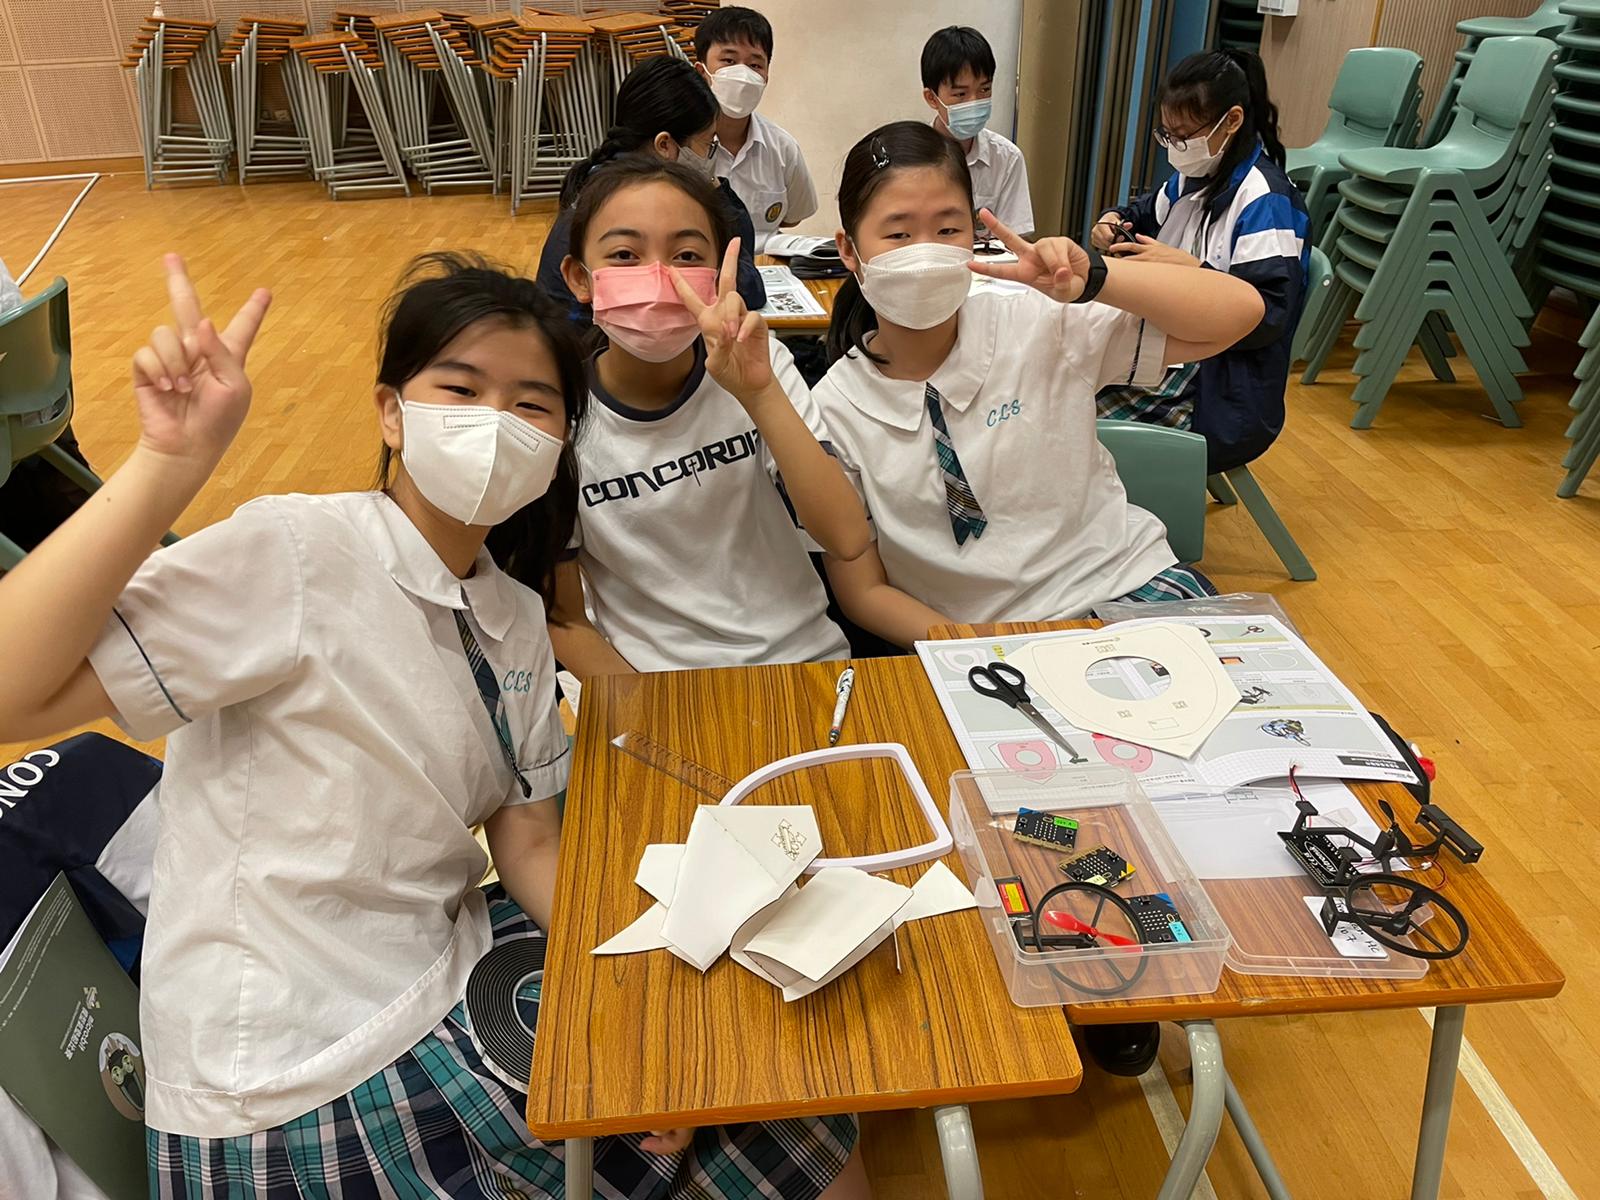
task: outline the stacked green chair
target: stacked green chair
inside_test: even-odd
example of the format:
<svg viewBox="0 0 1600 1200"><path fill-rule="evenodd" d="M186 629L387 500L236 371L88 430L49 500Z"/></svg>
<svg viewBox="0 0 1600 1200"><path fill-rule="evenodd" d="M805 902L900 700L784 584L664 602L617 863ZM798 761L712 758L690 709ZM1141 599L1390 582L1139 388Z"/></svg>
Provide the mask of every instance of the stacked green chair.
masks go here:
<svg viewBox="0 0 1600 1200"><path fill-rule="evenodd" d="M1326 230L1338 200L1336 188L1350 173L1339 164L1339 154L1358 149L1389 146L1408 147L1414 144L1421 98L1419 82L1423 64L1419 54L1394 47L1355 48L1347 53L1328 100L1329 120L1321 135L1311 146L1287 149L1287 174L1302 190L1315 236Z"/></svg>
<svg viewBox="0 0 1600 1200"><path fill-rule="evenodd" d="M1420 347L1438 379L1450 382L1451 328L1457 334L1499 419L1508 427L1522 424L1514 408L1522 393L1515 376L1528 368L1520 353L1533 312L1517 268L1531 257L1539 216L1549 196L1556 43L1546 38L1519 36L1483 40L1464 78L1449 131L1430 149L1381 148L1346 152L1340 162L1352 175L1338 187L1340 202L1324 244L1334 270L1332 288L1307 335L1307 384L1315 381L1347 318L1363 323L1356 337L1355 428L1369 428L1413 343Z"/></svg>
<svg viewBox="0 0 1600 1200"><path fill-rule="evenodd" d="M1459 22L1456 27L1465 40L1458 51L1420 145L1431 146L1443 137L1450 124L1452 114L1464 76L1482 42L1487 38L1510 36L1535 36L1552 38L1565 27L1568 18L1560 11L1562 0L1542 0L1534 12L1524 18L1492 16L1473 18Z"/></svg>
<svg viewBox="0 0 1600 1200"><path fill-rule="evenodd" d="M1564 286L1589 301L1600 301L1600 0L1567 0L1560 8L1571 24L1556 37L1563 57L1556 67L1555 134L1550 197L1542 217L1535 268L1542 286ZM1577 369L1578 384L1570 403L1575 413L1567 432L1572 444L1561 464L1568 470L1556 493L1562 498L1574 497L1600 452L1600 310L1598 306L1579 342L1585 351Z"/></svg>
<svg viewBox="0 0 1600 1200"><path fill-rule="evenodd" d="M1265 17L1258 11L1257 0L1219 0L1215 44L1220 49L1243 49L1259 53Z"/></svg>
<svg viewBox="0 0 1600 1200"><path fill-rule="evenodd" d="M9 478L16 464L37 455L90 493L100 487L103 481L55 444L74 414L71 372L71 337L67 283L58 277L43 293L0 318L0 485ZM26 551L0 534L0 570L10 570L23 560ZM169 544L177 538L169 533L163 541Z"/></svg>

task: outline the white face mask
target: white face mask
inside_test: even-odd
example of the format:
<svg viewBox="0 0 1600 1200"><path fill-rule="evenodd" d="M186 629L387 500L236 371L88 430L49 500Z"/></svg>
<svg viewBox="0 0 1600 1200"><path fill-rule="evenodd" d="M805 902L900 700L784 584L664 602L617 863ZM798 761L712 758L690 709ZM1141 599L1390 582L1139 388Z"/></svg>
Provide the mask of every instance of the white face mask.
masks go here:
<svg viewBox="0 0 1600 1200"><path fill-rule="evenodd" d="M495 525L546 493L556 471L564 441L537 428L516 414L482 406L413 403L402 399L403 459L407 472L423 496L443 512L469 525Z"/></svg>
<svg viewBox="0 0 1600 1200"><path fill-rule="evenodd" d="M1187 177L1205 177L1212 173L1225 152L1232 133L1225 139L1221 148L1213 153L1209 148L1209 139L1227 118L1226 112L1207 133L1187 138L1182 150L1166 145L1166 155L1169 163L1176 172Z"/></svg>
<svg viewBox="0 0 1600 1200"><path fill-rule="evenodd" d="M767 83L753 68L740 64L720 68L710 76L710 86L724 114L735 119L746 117L757 108Z"/></svg>
<svg viewBox="0 0 1600 1200"><path fill-rule="evenodd" d="M973 276L967 266L974 258L972 247L937 243L915 243L884 252L863 263L860 284L864 296L880 318L909 329L928 329L940 324L958 311L969 293Z"/></svg>
<svg viewBox="0 0 1600 1200"><path fill-rule="evenodd" d="M715 184L715 162L717 151L717 143L713 140L710 153L706 155L700 154L685 144L679 144L677 162L684 166L709 183Z"/></svg>

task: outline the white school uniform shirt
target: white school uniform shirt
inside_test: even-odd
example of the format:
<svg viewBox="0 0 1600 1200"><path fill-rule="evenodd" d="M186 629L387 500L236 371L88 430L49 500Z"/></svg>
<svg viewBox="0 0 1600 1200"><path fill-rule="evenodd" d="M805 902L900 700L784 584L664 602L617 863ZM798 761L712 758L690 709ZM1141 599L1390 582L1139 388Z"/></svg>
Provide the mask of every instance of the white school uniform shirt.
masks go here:
<svg viewBox="0 0 1600 1200"><path fill-rule="evenodd" d="M826 594L779 489L775 463L748 413L704 369L703 343L697 343L696 362L678 398L663 410L638 411L607 393L591 366L591 404L576 443L581 485L575 544L592 622L620 653L640 671L829 660L848 657L848 643L826 613ZM775 377L813 434L824 443L827 435L792 356L777 338L768 338Z"/></svg>
<svg viewBox="0 0 1600 1200"><path fill-rule="evenodd" d="M889 583L959 622L1055 620L1080 617L1098 603L1129 593L1175 562L1158 518L1129 504L1111 456L1097 440L1095 394L1111 383L1156 384L1165 372L1165 335L1131 314L1097 303L1063 306L1034 291L985 290L972 293L960 311L957 342L932 378L959 461L989 523L981 535L955 544L925 396L926 382L890 380L859 350L837 360L813 393L832 436L835 451L866 504Z"/></svg>
<svg viewBox="0 0 1600 1200"><path fill-rule="evenodd" d="M1020 149L1006 137L985 127L974 139L967 161L972 182L975 209L988 208L1009 228L1020 235L1035 229L1025 161Z"/></svg>
<svg viewBox="0 0 1600 1200"><path fill-rule="evenodd" d="M755 230L754 254L763 253L768 237L783 225L797 223L817 212L818 202L814 185L797 140L784 129L757 113L751 115L748 137L736 156L719 147L713 174L727 180L748 211Z"/></svg>
<svg viewBox="0 0 1600 1200"><path fill-rule="evenodd" d="M554 668L542 603L480 552L472 578L457 580L395 503L379 492L263 498L240 507L231 518L152 555L130 582L89 657L123 728L139 741L168 735L141 993L149 1126L201 1138L246 1134L286 1122L344 1094L414 1046L461 999L469 972L492 942L486 904L476 886L487 862L471 830L503 805L524 802L464 653L454 614L462 612L501 684L502 721L535 801L564 788L570 760L554 697Z"/></svg>

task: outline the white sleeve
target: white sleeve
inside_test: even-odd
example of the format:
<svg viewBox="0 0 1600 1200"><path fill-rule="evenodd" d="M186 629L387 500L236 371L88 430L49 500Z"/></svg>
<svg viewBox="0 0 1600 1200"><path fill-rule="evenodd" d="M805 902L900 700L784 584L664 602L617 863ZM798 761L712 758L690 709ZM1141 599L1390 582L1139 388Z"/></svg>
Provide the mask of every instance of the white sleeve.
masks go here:
<svg viewBox="0 0 1600 1200"><path fill-rule="evenodd" d="M813 181L798 142L792 144L791 157L786 170L786 196L785 211L781 224L786 225L796 224L817 213L818 200Z"/></svg>
<svg viewBox="0 0 1600 1200"><path fill-rule="evenodd" d="M1008 227L1018 234L1025 234L1034 231L1035 225L1028 182L1026 165L1022 153L1018 149L1006 167L996 189L996 216Z"/></svg>
<svg viewBox="0 0 1600 1200"><path fill-rule="evenodd" d="M807 427L826 451L832 452L826 427L808 386L799 371L792 354L782 341L769 332L769 354L776 380ZM769 448L763 439L762 446L763 463L774 482L778 482L778 470Z"/></svg>
<svg viewBox="0 0 1600 1200"><path fill-rule="evenodd" d="M304 606L303 551L295 528L271 499L243 505L232 517L151 555L128 584L88 658L114 706L118 725L137 741L155 740L200 716L263 694L288 677L298 657Z"/></svg>
<svg viewBox="0 0 1600 1200"><path fill-rule="evenodd" d="M1135 314L1093 301L1079 305L1057 305L1057 319L1065 355L1073 370L1083 377L1093 391L1112 385L1131 385L1149 388L1159 383L1166 374L1166 334Z"/></svg>
<svg viewBox="0 0 1600 1200"><path fill-rule="evenodd" d="M510 806L550 799L567 787L572 759L571 746L563 726L558 706L554 700L555 666L553 657L546 656L547 668L540 671L534 686L549 702L519 747L518 764L523 777L529 785L530 794L524 797L520 785L514 780L503 804Z"/></svg>

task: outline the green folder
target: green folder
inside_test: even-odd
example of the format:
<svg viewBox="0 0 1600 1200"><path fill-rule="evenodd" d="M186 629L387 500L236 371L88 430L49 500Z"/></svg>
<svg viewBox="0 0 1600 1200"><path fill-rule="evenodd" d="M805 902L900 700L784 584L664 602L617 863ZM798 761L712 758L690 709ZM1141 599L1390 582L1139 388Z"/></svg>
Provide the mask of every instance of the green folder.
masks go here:
<svg viewBox="0 0 1600 1200"><path fill-rule="evenodd" d="M137 989L91 925L65 875L58 875L0 957L0 1085L112 1200L143 1200L148 1191L144 1139L145 1069L139 1038Z"/></svg>

